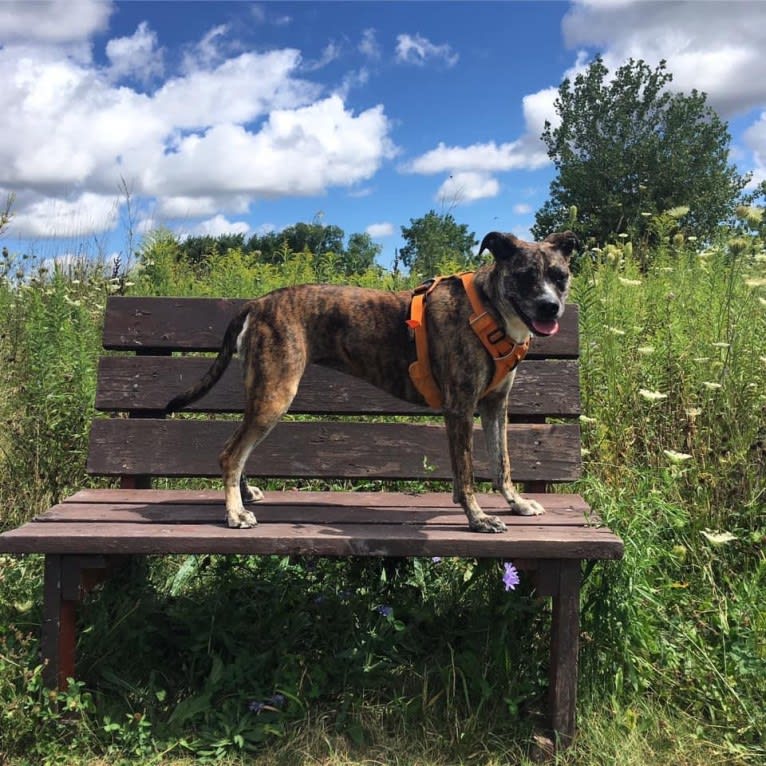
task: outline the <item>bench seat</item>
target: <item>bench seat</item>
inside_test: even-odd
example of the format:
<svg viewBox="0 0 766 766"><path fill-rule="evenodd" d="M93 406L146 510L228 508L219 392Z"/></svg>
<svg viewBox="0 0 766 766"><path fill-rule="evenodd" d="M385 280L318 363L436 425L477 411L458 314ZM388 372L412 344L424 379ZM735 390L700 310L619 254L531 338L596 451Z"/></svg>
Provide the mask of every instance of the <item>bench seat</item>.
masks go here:
<svg viewBox="0 0 766 766"><path fill-rule="evenodd" d="M528 494L546 507L545 515L537 517L512 516L499 494L478 495L481 506L501 516L508 526L506 534L482 535L469 531L463 511L454 505L449 493L331 492L296 491L268 492L265 501L251 506L258 519L258 526L248 530L228 529L223 519L223 499L221 491L151 490L82 490L27 524L2 536L2 550L15 553L34 552L64 554L151 554L192 553L351 556L451 556L518 559L536 558L599 559L620 558L622 541L601 524L578 494Z"/></svg>

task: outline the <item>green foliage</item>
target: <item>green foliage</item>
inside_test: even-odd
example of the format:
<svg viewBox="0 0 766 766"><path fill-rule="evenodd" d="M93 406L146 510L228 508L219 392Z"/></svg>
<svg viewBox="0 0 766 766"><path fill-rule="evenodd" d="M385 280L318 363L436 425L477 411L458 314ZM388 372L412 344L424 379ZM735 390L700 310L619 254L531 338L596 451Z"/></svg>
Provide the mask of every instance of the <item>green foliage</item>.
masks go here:
<svg viewBox="0 0 766 766"><path fill-rule="evenodd" d="M580 215L574 228L582 238L603 245L613 236L625 231L637 245L654 245L646 217L683 205L690 209L683 223L684 233L707 240L732 213L747 179L738 175L734 166L728 164L730 136L726 125L706 103L705 93L672 93L666 88L673 78L662 61L654 71L643 61L628 60L611 75L601 58L596 58L585 72L561 82L555 104L560 124L546 123L542 138L558 172L550 187L550 198L537 213L533 234L539 238L565 227L570 206L576 205Z"/></svg>
<svg viewBox="0 0 766 766"><path fill-rule="evenodd" d="M375 266L375 259L383 249L366 233L352 233L348 239L348 245L344 246L345 233L339 226L327 225L315 221L311 223L299 222L280 231L254 235L246 240L244 234L225 234L217 236L191 236L181 240L175 239L175 260L192 266L197 273L210 273L213 269L212 263L218 257L231 251L240 251L251 265L282 266L290 254L309 254L318 260L332 258L337 271L346 276L361 274Z"/></svg>
<svg viewBox="0 0 766 766"><path fill-rule="evenodd" d="M0 439L0 505L3 509L3 523L11 525L32 515L86 481L82 459L86 449L95 389L95 370L100 342L99 325L106 297L112 285L97 267L81 263L65 268L56 265L52 271L25 258L15 259L5 252L0 267L0 314L3 328L0 334L0 353L3 363L0 367L0 417L4 425Z"/></svg>
<svg viewBox="0 0 766 766"><path fill-rule="evenodd" d="M477 259L472 250L479 244L474 235L465 224L458 224L450 213L440 214L433 210L421 217L410 221L410 227L400 227L406 244L399 251L401 263L421 278L427 278L440 273L449 273L466 269L476 265Z"/></svg>
<svg viewBox="0 0 766 766"><path fill-rule="evenodd" d="M42 558L1 556L0 569L0 762L15 763L295 763L297 758L322 763L528 763L530 732L545 703L549 608L535 599L527 574L514 594L503 591L499 563L456 559L399 561L194 556L153 558L133 564L84 604L78 682L54 696L42 688L38 651ZM766 525L766 256L757 210L742 211L736 231L705 250L676 230L682 211L670 210L652 220L661 242L641 261L628 238L584 253L572 290L581 312L583 430L586 474L576 487L627 544L624 562L600 563L585 573L582 609L580 732L574 748L556 761L565 764L755 763L764 760L766 637ZM84 465L104 300L109 293L254 296L288 283L341 280L390 290L407 286L401 278L372 268L346 279L331 251L319 257L282 246L278 264L264 263L239 246L211 253L195 265L181 258L174 236L160 231L143 244L136 273L111 281L96 267L46 271L28 261L6 257L0 286L2 413L0 488L4 524L14 525L85 482Z"/></svg>

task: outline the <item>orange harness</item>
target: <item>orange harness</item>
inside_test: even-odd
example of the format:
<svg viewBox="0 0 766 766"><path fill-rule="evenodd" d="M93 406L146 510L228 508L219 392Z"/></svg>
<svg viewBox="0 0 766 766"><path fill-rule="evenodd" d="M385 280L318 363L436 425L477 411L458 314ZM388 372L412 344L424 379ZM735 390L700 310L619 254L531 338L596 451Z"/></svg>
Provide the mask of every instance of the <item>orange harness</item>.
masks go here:
<svg viewBox="0 0 766 766"><path fill-rule="evenodd" d="M495 362L495 373L482 398L497 387L525 356L529 348L529 338L523 343L516 343L509 339L503 330L485 309L474 284L474 272L468 272L448 277L436 277L424 283L415 289L410 308L410 317L406 324L414 331L417 359L409 368L410 377L415 387L433 409L440 409L442 404L442 396L431 372L429 356L425 316L426 298L442 280L456 278L461 280L472 307L473 312L469 320L470 325Z"/></svg>

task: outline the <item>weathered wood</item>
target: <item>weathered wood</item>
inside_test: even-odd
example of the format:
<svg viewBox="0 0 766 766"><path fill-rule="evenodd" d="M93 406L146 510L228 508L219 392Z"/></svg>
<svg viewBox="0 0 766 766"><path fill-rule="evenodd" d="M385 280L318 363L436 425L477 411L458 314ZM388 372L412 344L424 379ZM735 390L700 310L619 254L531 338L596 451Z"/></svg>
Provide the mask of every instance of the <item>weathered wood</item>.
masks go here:
<svg viewBox="0 0 766 766"><path fill-rule="evenodd" d="M217 351L227 325L245 301L241 299L187 298L150 298L111 296L107 302L104 330L104 348L112 350L203 351ZM578 307L573 304L568 306L562 319L560 331L555 336L534 339L527 358L535 358L539 356L573 358L578 355Z"/></svg>
<svg viewBox="0 0 766 766"><path fill-rule="evenodd" d="M129 357L107 356L100 359L96 403L96 408L107 412L145 410L161 411L172 398L198 381L208 369L211 361L210 357ZM400 400L362 380L316 365L309 365L290 411L298 414L391 415L434 415L433 410ZM578 368L575 360L528 360L519 366L510 401L510 414L514 416L559 417L580 415ZM208 395L186 409L190 412L242 412L244 396L241 367L238 360L234 360L220 381Z"/></svg>
<svg viewBox="0 0 766 766"><path fill-rule="evenodd" d="M43 602L43 612L41 630L41 654L44 661L43 672L43 680L48 688L65 688L67 675L74 675L74 616L72 612L73 606L63 601L62 590L63 568L61 555L46 555L44 565ZM0 536L0 545L6 542Z"/></svg>
<svg viewBox="0 0 766 766"><path fill-rule="evenodd" d="M579 644L580 585L581 573L579 561L560 560L547 562L545 566L555 572L556 590L552 597L551 640L549 674L549 707L551 719L551 728L562 745L566 746L575 735Z"/></svg>
<svg viewBox="0 0 766 766"><path fill-rule="evenodd" d="M416 425L400 423L282 422L252 454L245 470L249 476L284 478L451 480L450 463L445 432L442 425ZM237 424L231 421L206 421L187 419L156 420L98 419L92 423L88 468L89 473L114 476L135 474L173 477L220 476L217 455ZM575 424L521 425L509 425L509 441L515 481L570 481L578 478L580 469L579 426ZM477 427L474 440L475 474L479 480L492 480L482 431Z"/></svg>
<svg viewBox="0 0 766 766"><path fill-rule="evenodd" d="M225 527L222 514L218 524L154 524L122 522L53 523L33 522L2 535L2 549L8 552L61 552L69 554L142 554L195 553L351 556L456 556L505 558L618 558L621 554L621 542L608 529L567 526L526 525L514 527L513 532L490 535L470 532L465 521L453 525L363 524L265 523L247 531Z"/></svg>
<svg viewBox="0 0 766 766"><path fill-rule="evenodd" d="M453 502L451 492L315 491L289 489L277 492L267 492L265 501L255 504L256 508L269 507L278 508L295 505L363 508L368 507L376 510L419 509L454 509L461 512ZM127 504L194 505L217 504L221 502L222 489L163 489L141 490L115 489L83 489L64 499L60 505L75 504ZM589 526L598 526L600 521L580 495L560 493L547 493L541 496L535 495L528 496L543 503L546 509L570 513L576 516L576 522ZM493 492L477 493L477 498L481 504L491 508L504 508L505 503L500 494Z"/></svg>
<svg viewBox="0 0 766 766"><path fill-rule="evenodd" d="M433 493L434 499L416 504L413 496L387 493L304 492L294 490L267 494L265 501L252 506L260 523L369 524L452 525L464 523L465 517L461 508L453 503L447 493ZM108 502L78 501L71 499L59 504L37 517L34 521L43 523L66 522L115 522L180 524L191 523L220 523L223 512L223 492L202 501L189 500L185 502L174 500L164 502L149 491L143 498L125 502L113 498ZM587 507L579 496L560 494L528 496L544 505L546 512L543 517L510 516L506 502L499 495L481 494L476 497L484 509L501 514L509 527L524 526L567 526L590 527L598 525L595 518L585 519Z"/></svg>

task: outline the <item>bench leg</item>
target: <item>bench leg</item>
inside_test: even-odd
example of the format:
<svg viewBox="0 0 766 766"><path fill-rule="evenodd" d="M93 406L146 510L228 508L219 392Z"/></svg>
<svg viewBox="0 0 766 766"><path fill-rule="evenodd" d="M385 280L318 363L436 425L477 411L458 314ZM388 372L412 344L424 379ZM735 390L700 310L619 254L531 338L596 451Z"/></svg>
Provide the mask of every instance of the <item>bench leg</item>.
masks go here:
<svg viewBox="0 0 766 766"><path fill-rule="evenodd" d="M45 558L43 596L43 617L41 629L41 655L44 663L43 680L47 688L63 690L67 688L67 679L75 677L76 663L76 608L84 593L101 581L110 562L102 556L86 556L47 554Z"/></svg>
<svg viewBox="0 0 766 766"><path fill-rule="evenodd" d="M581 573L579 560L558 560L541 562L541 595L552 596L552 616L549 681L549 711L551 728L560 746L566 747L575 736L580 616L580 589Z"/></svg>
<svg viewBox="0 0 766 766"><path fill-rule="evenodd" d="M74 677L75 669L76 619L76 599L71 598L71 583L67 582L70 575L70 568L65 562L66 556L49 554L45 556L44 578L43 615L41 637L41 653L44 664L43 671L43 679L46 687L54 689L66 689L68 677Z"/></svg>

